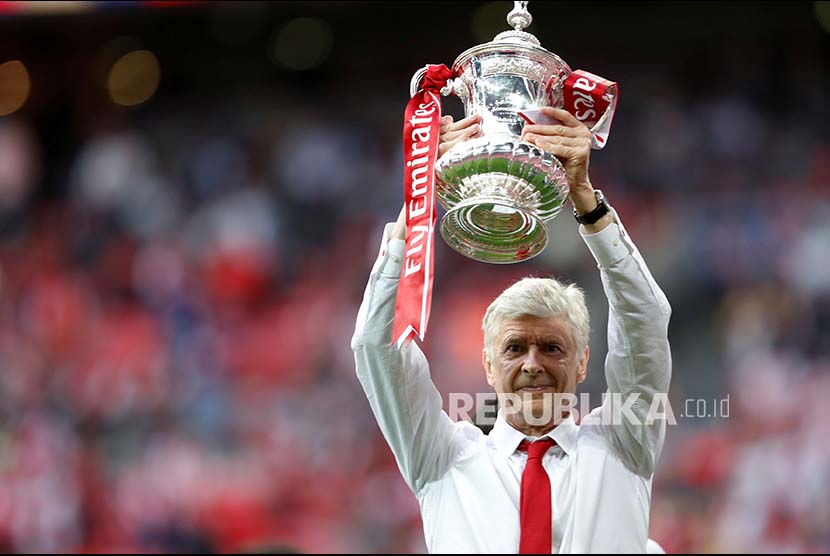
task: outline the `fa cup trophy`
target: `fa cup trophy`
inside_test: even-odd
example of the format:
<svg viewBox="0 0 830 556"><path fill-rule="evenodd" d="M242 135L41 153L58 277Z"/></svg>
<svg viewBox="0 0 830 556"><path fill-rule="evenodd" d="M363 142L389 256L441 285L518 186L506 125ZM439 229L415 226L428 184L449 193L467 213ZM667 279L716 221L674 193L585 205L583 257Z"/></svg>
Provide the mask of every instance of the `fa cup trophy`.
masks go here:
<svg viewBox="0 0 830 556"><path fill-rule="evenodd" d="M493 41L470 48L455 60L445 86L440 89L441 96L454 95L462 101L466 116L481 115L483 136L459 143L435 162L435 195L447 211L440 223L441 236L455 251L476 260L491 263L515 263L534 257L546 247L548 236L544 223L554 218L563 209L569 190L565 170L556 157L534 145L519 140L524 123L549 123L538 119L538 108L545 106L565 108L590 128L594 136L593 148L603 148L617 102L617 85L585 71L574 71L557 55L541 47L538 38L522 30L533 21L525 1L517 1L506 19L514 29L498 34ZM410 97L419 93L430 65L415 73L410 84Z"/></svg>
<svg viewBox="0 0 830 556"><path fill-rule="evenodd" d="M506 19L514 29L500 33L491 42L472 47L460 55L450 69L443 65L428 65L413 75L403 126L406 240L393 329L393 342L407 342L417 335L423 340L429 318L434 269L433 234L437 214L435 198L447 211L440 223L440 234L455 251L476 260L491 263L512 263L529 259L542 251L549 240L545 225L563 209L570 190L563 165L550 153L520 139L524 123L549 124L538 109L549 106L566 109L591 130L594 148L602 148L606 142L617 101L617 84L582 70L573 71L560 57L541 47L538 38L522 30L532 23L526 1L517 1ZM467 116L480 115L482 136L459 143L438 159L442 94L460 97Z"/></svg>

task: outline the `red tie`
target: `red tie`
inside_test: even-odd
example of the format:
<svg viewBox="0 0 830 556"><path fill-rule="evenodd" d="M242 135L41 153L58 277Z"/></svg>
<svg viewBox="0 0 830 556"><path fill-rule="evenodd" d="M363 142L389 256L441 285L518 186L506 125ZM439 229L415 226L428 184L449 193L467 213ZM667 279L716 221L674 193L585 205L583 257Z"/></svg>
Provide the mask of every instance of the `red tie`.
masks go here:
<svg viewBox="0 0 830 556"><path fill-rule="evenodd" d="M542 464L542 459L545 454L555 443L552 439L546 437L531 443L524 439L517 449L528 452L528 459L521 479L520 512L521 532L519 554L551 554L552 538L552 523L551 484L547 473Z"/></svg>

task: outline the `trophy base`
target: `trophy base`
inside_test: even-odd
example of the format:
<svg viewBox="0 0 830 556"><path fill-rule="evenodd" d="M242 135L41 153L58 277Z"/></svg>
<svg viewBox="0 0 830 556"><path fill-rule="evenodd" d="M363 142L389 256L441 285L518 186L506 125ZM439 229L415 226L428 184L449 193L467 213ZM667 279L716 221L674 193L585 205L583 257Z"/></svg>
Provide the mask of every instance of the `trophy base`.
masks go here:
<svg viewBox="0 0 830 556"><path fill-rule="evenodd" d="M511 205L510 199L498 197L482 197L465 200L447 212L441 220L440 231L445 242L454 250L465 256L481 262L500 264L516 263L529 259L539 254L547 244L547 233L543 222L534 214Z"/></svg>

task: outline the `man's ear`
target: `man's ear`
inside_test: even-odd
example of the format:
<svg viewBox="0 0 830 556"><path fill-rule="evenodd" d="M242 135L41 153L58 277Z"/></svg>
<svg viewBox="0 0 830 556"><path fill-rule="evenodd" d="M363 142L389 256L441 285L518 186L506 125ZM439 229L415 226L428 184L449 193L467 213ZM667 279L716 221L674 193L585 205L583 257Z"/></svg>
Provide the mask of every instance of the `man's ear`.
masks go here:
<svg viewBox="0 0 830 556"><path fill-rule="evenodd" d="M483 348L482 353L482 362L485 372L487 381L490 387L494 387L495 382L492 368L492 364L487 354L486 348Z"/></svg>
<svg viewBox="0 0 830 556"><path fill-rule="evenodd" d="M578 365L577 380L577 384L582 383L586 379L587 373L587 365L589 360L590 354L590 349L587 345L584 350L583 355Z"/></svg>

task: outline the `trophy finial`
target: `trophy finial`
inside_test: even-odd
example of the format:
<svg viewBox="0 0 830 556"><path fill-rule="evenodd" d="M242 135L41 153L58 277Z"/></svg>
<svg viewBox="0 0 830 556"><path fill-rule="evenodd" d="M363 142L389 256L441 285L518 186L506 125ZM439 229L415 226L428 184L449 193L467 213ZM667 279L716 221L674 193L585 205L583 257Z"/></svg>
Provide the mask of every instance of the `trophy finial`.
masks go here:
<svg viewBox="0 0 830 556"><path fill-rule="evenodd" d="M507 21L509 25L513 27L513 30L501 32L493 40L497 42L509 42L521 44L529 44L535 46L540 46L539 40L531 34L523 30L530 25L532 21L532 17L527 8L528 1L514 1L514 8L507 16Z"/></svg>
<svg viewBox="0 0 830 556"><path fill-rule="evenodd" d="M532 23L532 16L527 8L528 1L514 1L514 8L507 16L507 23L517 31L522 31Z"/></svg>

